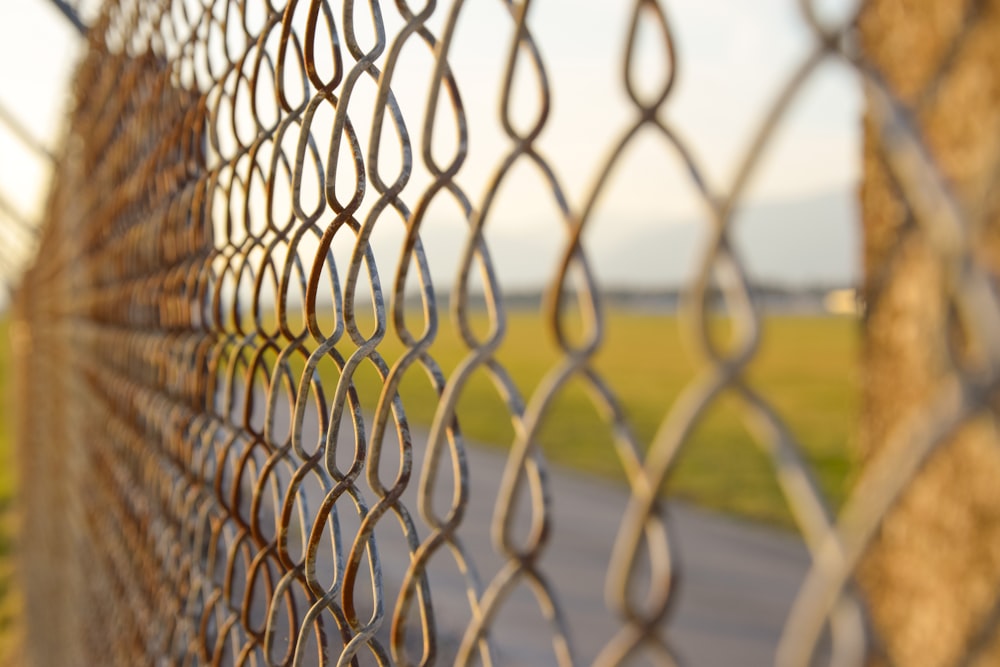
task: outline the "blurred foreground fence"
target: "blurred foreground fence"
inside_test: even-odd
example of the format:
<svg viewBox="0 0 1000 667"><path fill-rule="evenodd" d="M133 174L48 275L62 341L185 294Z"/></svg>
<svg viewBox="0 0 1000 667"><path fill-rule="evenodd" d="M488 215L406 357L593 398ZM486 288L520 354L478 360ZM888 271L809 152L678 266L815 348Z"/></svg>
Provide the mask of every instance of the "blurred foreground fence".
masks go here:
<svg viewBox="0 0 1000 667"><path fill-rule="evenodd" d="M729 189L709 192L702 168L666 119L676 70L667 2L621 2L621 12L633 14L620 80L634 110L603 138L611 148L582 204L576 207L536 143L548 120L550 88L540 47L530 31L533 2L504 3L508 54L501 80L500 125L507 138L484 194L466 192L459 184L469 149L464 102L448 56L469 2L424 5L286 0L108 1L90 31L36 262L19 287L15 313L29 654L40 664L507 664L493 625L517 591L529 590L555 665L579 663L563 607L571 593L552 585L545 547L558 529L539 434L554 396L569 382L584 384L612 436L631 493L616 533L591 537L613 544L603 585L615 625L595 664L674 664L669 638L672 596L684 573L673 566L671 524L659 491L695 425L723 393L736 398L785 495L813 562L790 616L776 658L782 665L807 665L818 648L838 664L994 664L1000 603L1000 461L993 417L1000 361L1000 316L994 282L998 265L1000 2L873 0L842 24L827 25L800 3L816 42L776 97ZM860 426L866 466L835 520L781 416L750 384L744 371L758 349L764 319L731 238L730 223L763 151L798 91L830 59L851 65L868 98L862 203L865 227L865 408ZM641 130L659 135L705 206L709 240L685 294L682 317L701 371L664 416L652 442L639 442L617 395L591 362L601 347L607 317L584 242L595 204L615 163ZM541 308L562 359L530 395L524 395L496 356L508 315L483 231L509 172L526 163L563 223L564 242ZM487 374L507 408L515 435L502 471L471 471L455 406L473 374ZM446 298L436 286L420 233L429 209L443 199L464 218L455 282ZM484 473L501 476L491 531L495 568L475 561L464 512ZM398 387L409 374L421 374L439 399L426 434L411 428ZM644 83L632 47L642 25L663 39L664 80ZM426 106L403 108L394 74L408 57L427 62ZM447 376L429 350L441 326L456 327L466 356ZM406 229L396 256L376 256L370 239L385 225ZM443 596L459 601L461 626L445 638L438 617ZM510 100L521 76L536 82L526 115ZM354 377L375 370L378 399L365 405ZM450 572L459 590L443 591L428 574L435 566ZM712 334L716 315L734 325L726 345ZM405 350L391 365L382 352L390 339ZM333 246L347 238L348 260L337 262ZM489 326L473 314L484 301Z"/></svg>

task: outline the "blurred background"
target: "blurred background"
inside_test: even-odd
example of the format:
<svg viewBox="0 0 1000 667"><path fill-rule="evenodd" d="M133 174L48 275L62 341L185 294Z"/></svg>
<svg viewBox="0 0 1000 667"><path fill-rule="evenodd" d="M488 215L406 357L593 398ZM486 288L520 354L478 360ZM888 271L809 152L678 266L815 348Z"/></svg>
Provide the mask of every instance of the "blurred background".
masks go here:
<svg viewBox="0 0 1000 667"><path fill-rule="evenodd" d="M734 231L755 282L791 289L852 286L858 278L856 204L859 163L861 95L854 73L833 59L812 76L771 141L743 199L743 210ZM753 134L775 97L814 44L814 37L791 0L763 0L751 6L726 0L677 0L667 5L680 65L665 115L697 158L712 191L725 192L746 155ZM4 272L13 281L31 256L32 241L16 227L36 224L42 215L53 155L59 149L67 107L72 103L72 73L86 43L55 0L26 0L3 7L1 72L3 89L0 146L5 224ZM578 205L615 136L634 112L619 81L629 13L609 2L552 0L532 6L531 26L539 41L552 88L552 113L538 145L564 182L572 205ZM587 239L599 277L608 288L655 289L681 286L694 267L705 208L680 167L651 132L633 146L603 198ZM480 192L495 166L490 159L507 141L496 121L500 90L497 82L504 64L500 38L489 31L506 12L501 3L488 3L464 14L453 53L475 147L463 168L463 185L472 193ZM563 231L543 220L547 195L518 173L511 186L521 198L501 198L490 228L498 261L512 287L535 287L545 280ZM639 89L655 87L667 71L662 43L651 30L638 35ZM400 76L397 94L403 104L420 105L425 97L421 77ZM832 1L817 3L833 21L847 13L854 3ZM85 21L93 20L100 3L83 0L71 8ZM515 106L525 118L533 111L530 80ZM416 58L399 66L417 71L424 64ZM399 27L397 18L386 12L387 31ZM449 213L443 209L438 216L446 236ZM527 232L533 236L531 248L517 242ZM369 100L373 90L361 89L359 105ZM419 142L419 126L410 131Z"/></svg>

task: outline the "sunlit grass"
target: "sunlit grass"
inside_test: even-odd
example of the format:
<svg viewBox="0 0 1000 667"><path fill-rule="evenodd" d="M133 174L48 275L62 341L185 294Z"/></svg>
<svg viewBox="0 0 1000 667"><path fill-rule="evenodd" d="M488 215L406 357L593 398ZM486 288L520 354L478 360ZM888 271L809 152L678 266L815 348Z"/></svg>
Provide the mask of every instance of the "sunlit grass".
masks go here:
<svg viewBox="0 0 1000 667"><path fill-rule="evenodd" d="M812 317L773 317L766 320L762 346L749 369L748 382L769 401L795 435L829 499L836 505L843 499L853 467L852 442L858 409L857 322L844 318ZM723 394L698 423L678 457L665 491L703 506L780 525L792 522L770 464L749 433L733 392ZM592 364L621 402L637 440L646 448L683 392L705 367L686 344L675 316L611 311L602 345ZM605 415L587 383L577 374L558 393L542 419L538 440L550 461L624 482L623 468ZM563 362L547 325L536 312L514 311L508 315L505 335L496 355L528 405L538 400L540 383ZM8 429L8 409L6 401L0 403L0 490L0 663L8 664L17 645L18 594L12 589L14 477ZM481 367L472 374L461 394L457 413L466 438L488 446L509 447L515 436L514 426L495 379ZM423 368L415 363L404 373L400 390L407 416L416 427L429 427L439 403ZM471 352L450 321L444 320L429 352L449 379ZM373 411L383 386L372 363L365 360L353 378L365 409ZM391 326L378 350L392 367L406 349ZM6 322L0 320L0 385L8 386L10 363ZM330 399L339 374L331 360L325 358L318 368ZM485 338L490 328L485 313L474 315L473 327L478 338ZM423 329L415 312L407 318L415 334ZM300 374L305 360L299 356L291 366ZM346 343L337 347L348 358L354 347ZM368 335L375 325L362 317L363 330Z"/></svg>
<svg viewBox="0 0 1000 667"><path fill-rule="evenodd" d="M853 438L858 409L857 322L849 318L785 316L766 319L762 345L748 370L746 381L773 407L794 435L827 497L835 507L843 500L853 466ZM714 509L784 525L792 522L772 467L748 428L749 422L734 391L724 392L698 421L679 454L665 489L668 493ZM707 365L693 354L674 316L618 311L606 316L607 331L592 364L600 378L614 391L642 448L649 447L668 412ZM573 468L622 481L625 477L604 406L587 382L577 373L562 387L546 410L537 437L548 459ZM527 404L538 401L540 384L563 360L546 323L535 312L515 311L507 315L505 335L496 355ZM457 412L463 434L472 441L498 447L509 447L516 434L497 380L482 366L471 375L461 394ZM416 363L407 369L399 388L407 416L413 425L430 426L439 403L423 368ZM471 352L450 321L443 320L429 352L449 379ZM363 406L370 411L376 406L383 385L373 364L366 359L352 376ZM406 350L391 326L377 349L391 367ZM341 373L326 359L318 367L324 386L332 392ZM484 340L490 327L485 312L474 316L472 324L477 337ZM410 313L407 323L416 335L423 329L418 313ZM346 359L356 348L345 339L337 348ZM361 332L369 336L375 324L362 318ZM301 373L302 364L296 360L293 371Z"/></svg>
<svg viewBox="0 0 1000 667"><path fill-rule="evenodd" d="M8 332L8 321L4 316L0 321L0 453L0 664L13 664L18 650L19 597L14 587L14 518L13 505L15 489L15 477L9 419L10 363L11 359Z"/></svg>

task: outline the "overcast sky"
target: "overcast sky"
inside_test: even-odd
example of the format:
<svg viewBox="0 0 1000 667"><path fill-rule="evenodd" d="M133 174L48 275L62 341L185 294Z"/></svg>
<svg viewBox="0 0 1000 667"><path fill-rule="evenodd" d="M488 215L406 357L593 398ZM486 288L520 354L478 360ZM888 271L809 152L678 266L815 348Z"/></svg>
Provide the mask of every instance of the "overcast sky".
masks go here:
<svg viewBox="0 0 1000 667"><path fill-rule="evenodd" d="M677 86L662 115L675 125L693 151L716 191L725 191L770 102L813 44L794 0L664 0L663 5L673 28L678 56ZM538 145L554 166L572 204L579 206L608 151L633 116L620 81L630 3L619 0L533 0L529 22L540 46L552 89L552 114ZM750 185L749 200L772 203L849 190L858 178L861 100L857 82L843 66L831 62L805 87ZM7 0L0 9L0 102L47 145L56 145L67 100L67 81L83 42L47 0ZM459 180L476 200L508 144L498 124L499 79L512 26L500 0L468 0L451 54L470 122L470 156ZM703 212L679 164L658 139L647 137L633 147L601 201L591 240L641 235L643 229L689 219ZM528 230L542 238L563 236L548 194L530 174L514 174L503 192L491 222L495 232L521 235ZM0 191L29 218L38 218L47 184L48 164L22 147L0 124ZM393 86L406 110L408 105L421 109L409 123L415 133L426 92L428 57L405 60ZM655 38L642 40L639 60L647 74L639 79L657 80L662 74L661 46ZM529 84L519 99L521 113L530 114L536 100ZM392 8L384 9L389 35L400 24ZM855 3L831 1L820 3L833 14ZM375 88L371 84L358 89L359 105Z"/></svg>

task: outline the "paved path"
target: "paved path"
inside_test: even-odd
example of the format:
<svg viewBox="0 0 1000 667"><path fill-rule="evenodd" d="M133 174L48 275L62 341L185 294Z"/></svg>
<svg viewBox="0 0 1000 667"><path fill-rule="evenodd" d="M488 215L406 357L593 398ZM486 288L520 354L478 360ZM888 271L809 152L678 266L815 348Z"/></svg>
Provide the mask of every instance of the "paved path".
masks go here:
<svg viewBox="0 0 1000 667"><path fill-rule="evenodd" d="M676 608L668 626L668 638L683 664L695 666L748 666L773 664L775 648L791 603L808 566L808 557L802 544L783 532L746 524L674 502L668 509L682 572ZM588 665L621 625L605 608L603 593L607 562L628 497L623 487L562 469L549 469L554 511L552 540L541 561L543 570L550 576L567 615L577 664ZM469 447L468 458L473 494L459 534L471 551L482 578L486 580L498 571L501 562L492 550L489 533L494 504L505 459L504 453L485 447ZM545 624L530 593L523 591L511 598L494 634L500 647L500 664L537 666L555 663ZM456 576L448 595L435 595L436 609L448 605L458 626L464 628L469 612ZM431 570L433 591L448 590L432 577L439 572ZM383 549L388 572L393 558Z"/></svg>
<svg viewBox="0 0 1000 667"><path fill-rule="evenodd" d="M748 667L773 664L775 648L786 616L810 561L801 542L783 532L734 520L678 503L668 505L681 574L676 605L667 625L667 635L681 663L695 667ZM554 508L553 534L541 562L555 589L568 619L576 664L588 666L621 625L605 608L603 592L607 561L628 497L626 490L607 481L550 466L549 473ZM471 553L481 580L486 584L503 564L491 546L490 525L506 455L495 449L480 446L467 448L471 496L459 535ZM501 665L533 667L556 664L547 626L530 592L523 585L508 600L491 633ZM440 551L428 568L442 652L437 664L448 665L470 616L464 583L447 551ZM409 558L397 520L386 515L376 527L387 605L393 606ZM428 530L417 513L416 489L423 462L424 436L414 434L414 478L403 497L416 522L422 539ZM398 466L394 432L386 435L382 480L393 480ZM449 504L452 490L449 474L445 473L436 491L442 513ZM344 507L340 513L344 538L351 540L357 529L357 519ZM339 450L347 464L353 451L353 432L345 423ZM310 508L318 506L322 494L309 493ZM277 433L287 432L287 420L279 418ZM361 483L369 503L374 499L365 482ZM442 469L450 469L450 462L443 460ZM362 581L355 590L363 590L366 584Z"/></svg>

